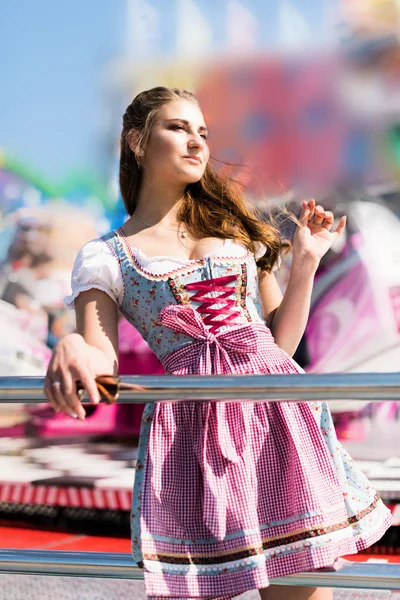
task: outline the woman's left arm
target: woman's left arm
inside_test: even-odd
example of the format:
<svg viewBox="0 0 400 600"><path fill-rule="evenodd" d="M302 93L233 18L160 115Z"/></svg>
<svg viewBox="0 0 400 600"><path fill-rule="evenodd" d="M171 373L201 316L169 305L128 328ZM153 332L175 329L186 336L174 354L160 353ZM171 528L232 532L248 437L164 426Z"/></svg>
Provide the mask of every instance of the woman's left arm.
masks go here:
<svg viewBox="0 0 400 600"><path fill-rule="evenodd" d="M316 206L314 200L302 201L302 210L293 242L293 255L290 275L287 287L283 298L273 273L259 272L259 291L263 309L263 314L267 325L270 329L278 346L292 356L297 348L305 329L309 315L312 289L315 274L321 259L345 228L346 217L341 217L337 227L333 232L330 231L333 225L334 217L330 211L325 211L322 206Z"/></svg>

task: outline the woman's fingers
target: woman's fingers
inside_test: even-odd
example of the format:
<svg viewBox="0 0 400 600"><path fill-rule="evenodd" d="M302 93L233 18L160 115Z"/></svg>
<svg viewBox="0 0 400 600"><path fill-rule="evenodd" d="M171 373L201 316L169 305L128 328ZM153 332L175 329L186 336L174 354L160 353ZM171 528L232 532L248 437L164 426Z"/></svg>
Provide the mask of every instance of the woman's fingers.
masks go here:
<svg viewBox="0 0 400 600"><path fill-rule="evenodd" d="M308 222L309 218L310 211L309 211L308 207L306 208L302 208L302 210L299 219L300 223L304 226L306 226Z"/></svg>
<svg viewBox="0 0 400 600"><path fill-rule="evenodd" d="M84 391L86 390L88 397L90 402L95 405L99 403L101 399L96 383L95 378L95 374L89 367L86 369L75 373L76 376L73 381L72 385L73 393L77 394L76 390L77 388L77 382L79 381L81 385L80 388L83 396Z"/></svg>
<svg viewBox="0 0 400 600"><path fill-rule="evenodd" d="M80 371L75 369L62 371L61 368L57 369L49 368L45 381L44 392L48 400L50 405L57 413L62 411L74 418L84 419L86 414L84 407L82 406L80 397L76 389L76 380L80 379L83 383L88 393L91 402L96 404L100 398L96 385L94 375L90 373L88 369Z"/></svg>
<svg viewBox="0 0 400 600"><path fill-rule="evenodd" d="M315 201L314 199L310 199L308 202L308 205L311 211L314 211L315 209L315 205L316 207Z"/></svg>
<svg viewBox="0 0 400 600"><path fill-rule="evenodd" d="M64 398L69 410L68 414L75 418L79 418L80 420L84 420L86 413L82 405L79 397L76 390L75 381L71 375L70 371L64 372L63 385L63 392Z"/></svg>
<svg viewBox="0 0 400 600"><path fill-rule="evenodd" d="M325 217L325 213L324 209L321 205L317 205L315 208L314 215L313 223L319 225L321 225L324 221Z"/></svg>
<svg viewBox="0 0 400 600"><path fill-rule="evenodd" d="M334 216L332 212L330 211L325 211L325 215L323 225L323 227L329 231L332 228L334 220Z"/></svg>
<svg viewBox="0 0 400 600"><path fill-rule="evenodd" d="M57 401L53 398L51 384L50 379L46 376L44 388L44 393L50 405L56 413L60 412L61 409L56 402Z"/></svg>
<svg viewBox="0 0 400 600"><path fill-rule="evenodd" d="M301 204L302 210L299 219L302 225L310 227L312 224L321 226L328 231L331 231L334 223L334 216L333 211L325 210L322 205L316 205L315 200L311 199L312 200L303 200ZM336 228L332 233L336 239L343 231L346 225L347 216L342 216ZM312 226L310 231L313 231Z"/></svg>
<svg viewBox="0 0 400 600"><path fill-rule="evenodd" d="M335 233L338 238L345 228L347 220L347 218L346 216L342 216L339 221L337 226L333 233Z"/></svg>
<svg viewBox="0 0 400 600"><path fill-rule="evenodd" d="M302 205L302 208L299 219L303 226L306 226L311 217L311 209L308 201L303 201L301 207Z"/></svg>
<svg viewBox="0 0 400 600"><path fill-rule="evenodd" d="M61 385L61 377L58 371L57 364L56 366L55 361L51 361L49 365L45 379L44 392L48 400L50 405L57 413L63 410L63 403L60 404L60 398L57 392L58 389Z"/></svg>
<svg viewBox="0 0 400 600"><path fill-rule="evenodd" d="M90 373L81 373L80 379L89 397L89 401L93 404L97 404L101 401L100 395L98 389L96 385L95 378L94 374Z"/></svg>
<svg viewBox="0 0 400 600"><path fill-rule="evenodd" d="M64 383L60 375L58 380L52 382L52 395L56 403L60 408L64 412L74 418L78 418L78 413L73 403L70 404L67 400L65 394Z"/></svg>
<svg viewBox="0 0 400 600"><path fill-rule="evenodd" d="M49 403L56 412L63 411L75 418L85 419L86 413L81 401L81 390L77 388L77 382L80 380L92 403L97 404L100 400L100 396L95 379L95 374L86 345L82 337L74 333L60 340L54 350L47 372L45 381L44 392L49 401Z"/></svg>
<svg viewBox="0 0 400 600"><path fill-rule="evenodd" d="M303 226L307 226L313 219L315 210L315 200L311 199L312 200L304 200L301 205L302 207L301 213L299 219Z"/></svg>
<svg viewBox="0 0 400 600"><path fill-rule="evenodd" d="M331 211L327 210L326 211L322 205L316 205L314 200L307 201L302 201L302 217L307 207L308 209L308 222L311 222L316 225L320 225L327 230L330 231L333 225L334 221L334 215Z"/></svg>

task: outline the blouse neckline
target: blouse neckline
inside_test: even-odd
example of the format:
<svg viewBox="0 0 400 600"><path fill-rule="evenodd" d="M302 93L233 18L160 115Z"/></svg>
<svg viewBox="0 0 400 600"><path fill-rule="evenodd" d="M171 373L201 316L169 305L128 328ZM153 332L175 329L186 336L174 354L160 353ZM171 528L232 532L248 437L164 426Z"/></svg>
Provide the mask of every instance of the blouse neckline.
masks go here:
<svg viewBox="0 0 400 600"><path fill-rule="evenodd" d="M208 253L198 259L185 259L168 255L158 255L150 256L145 253L141 248L137 247L131 246L121 226L117 231L124 240L131 253L134 255L139 255L144 258L146 262L164 260L175 262L185 265L195 263L202 262L211 256L215 256L219 258L233 259L238 258L243 259L251 252L245 247L239 244L234 244L245 250L244 254L240 256L224 255L219 257L218 254L222 248L219 248ZM233 245L234 241L230 239L226 239L227 245Z"/></svg>
<svg viewBox="0 0 400 600"><path fill-rule="evenodd" d="M247 248L242 248L247 251L241 256L218 256L219 249L213 251L208 253L199 259L181 259L176 257L159 255L160 256L149 256L139 248L131 246L121 226L115 232L122 242L126 250L137 270L147 277L154 279L164 279L178 272L205 262L207 259L212 258L215 260L236 260L240 262L246 261L252 252ZM137 256L138 254L150 261L163 259L178 263L177 268L172 270L165 274L161 275L157 275L148 270L140 261Z"/></svg>

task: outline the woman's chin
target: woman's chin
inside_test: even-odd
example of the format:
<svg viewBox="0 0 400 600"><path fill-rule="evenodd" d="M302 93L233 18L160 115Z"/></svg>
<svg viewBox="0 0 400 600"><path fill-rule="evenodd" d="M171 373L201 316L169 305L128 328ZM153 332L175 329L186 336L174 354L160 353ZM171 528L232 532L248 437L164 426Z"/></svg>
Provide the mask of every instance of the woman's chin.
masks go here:
<svg viewBox="0 0 400 600"><path fill-rule="evenodd" d="M191 184L197 183L201 178L201 176L197 175L198 176L193 176L189 177L189 176L182 178L181 181L183 185L187 186Z"/></svg>
<svg viewBox="0 0 400 600"><path fill-rule="evenodd" d="M201 165L196 165L191 165L189 164L186 168L182 168L178 170L178 174L182 181L183 181L187 184L194 183L200 180L204 173L204 170Z"/></svg>

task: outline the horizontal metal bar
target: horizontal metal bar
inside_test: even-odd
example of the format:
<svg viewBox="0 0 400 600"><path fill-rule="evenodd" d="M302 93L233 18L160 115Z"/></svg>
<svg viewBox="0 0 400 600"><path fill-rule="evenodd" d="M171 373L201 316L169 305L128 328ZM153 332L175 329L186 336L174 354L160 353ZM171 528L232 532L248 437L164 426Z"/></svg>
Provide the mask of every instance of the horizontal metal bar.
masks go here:
<svg viewBox="0 0 400 600"><path fill-rule="evenodd" d="M64 576L91 577L143 580L142 570L138 568L130 554L93 552L36 550L20 550L9 549L0 551L0 573L7 573L43 575Z"/></svg>
<svg viewBox="0 0 400 600"><path fill-rule="evenodd" d="M84 577L143 580L143 571L137 567L130 554L120 553L85 552L75 552L40 550L12 550L0 550L0 574L10 573L19 574ZM344 562L336 571L323 571L304 573L273 579L273 584L282 585L333 587L396 590L400 590L400 565L387 563L358 563Z"/></svg>
<svg viewBox="0 0 400 600"><path fill-rule="evenodd" d="M332 374L246 375L174 376L165 375L151 376L121 376L122 385L137 385L143 387L141 391L121 390L118 403L132 403L169 401L216 401L220 400L239 401L259 401L339 400L343 399L377 401L400 400L400 373L336 373ZM47 401L43 393L44 377L0 377L0 403L43 403Z"/></svg>

